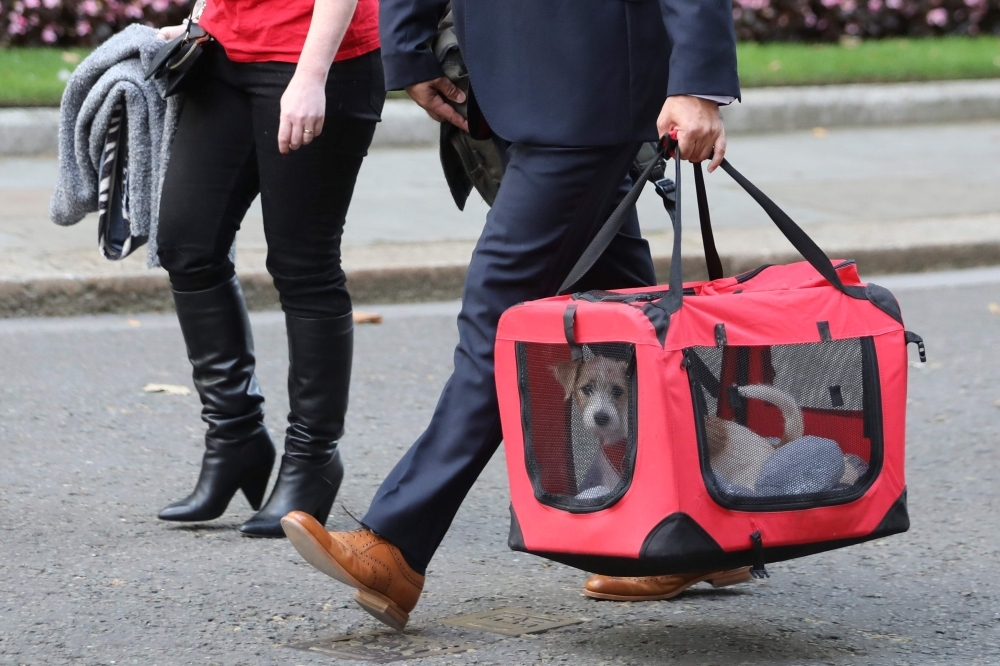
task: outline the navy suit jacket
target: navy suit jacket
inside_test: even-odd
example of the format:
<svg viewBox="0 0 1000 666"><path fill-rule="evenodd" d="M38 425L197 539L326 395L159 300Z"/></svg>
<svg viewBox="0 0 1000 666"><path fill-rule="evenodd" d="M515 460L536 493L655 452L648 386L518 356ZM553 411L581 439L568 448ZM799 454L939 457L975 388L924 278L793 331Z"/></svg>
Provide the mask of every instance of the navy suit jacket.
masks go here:
<svg viewBox="0 0 1000 666"><path fill-rule="evenodd" d="M478 104L494 132L507 141L556 146L595 146L656 139L655 120L666 96L689 94L740 98L731 0L452 0L456 30ZM429 45L449 0L380 0L380 32L387 89L398 89L443 75Z"/></svg>

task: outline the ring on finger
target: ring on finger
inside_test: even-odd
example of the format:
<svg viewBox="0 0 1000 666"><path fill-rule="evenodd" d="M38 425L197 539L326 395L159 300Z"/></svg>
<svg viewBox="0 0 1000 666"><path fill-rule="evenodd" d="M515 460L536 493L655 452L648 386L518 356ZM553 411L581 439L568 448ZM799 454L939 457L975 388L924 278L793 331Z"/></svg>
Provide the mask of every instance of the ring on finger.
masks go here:
<svg viewBox="0 0 1000 666"><path fill-rule="evenodd" d="M314 130L310 129L304 129L303 132L305 134L310 135L314 134Z"/></svg>

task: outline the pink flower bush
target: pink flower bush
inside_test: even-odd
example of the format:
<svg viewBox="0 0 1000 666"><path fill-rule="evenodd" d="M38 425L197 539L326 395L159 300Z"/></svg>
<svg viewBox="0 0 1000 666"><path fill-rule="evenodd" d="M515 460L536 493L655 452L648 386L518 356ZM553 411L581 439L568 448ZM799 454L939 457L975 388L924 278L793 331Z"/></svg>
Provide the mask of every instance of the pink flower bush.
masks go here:
<svg viewBox="0 0 1000 666"><path fill-rule="evenodd" d="M35 45L76 46L95 46L131 23L142 23L158 27L178 23L190 13L190 0L0 0L0 46Z"/></svg>
<svg viewBox="0 0 1000 666"><path fill-rule="evenodd" d="M845 35L864 39L903 36L961 35L1000 34L1000 0L733 0L735 26L738 39L757 41L834 41Z"/></svg>
<svg viewBox="0 0 1000 666"><path fill-rule="evenodd" d="M899 36L1000 34L1000 0L732 0L734 21L738 38L742 40L765 41L834 41L845 35L864 39ZM0 46L23 45L94 46L133 22L159 26L177 23L188 14L191 0L0 0Z"/></svg>
<svg viewBox="0 0 1000 666"><path fill-rule="evenodd" d="M926 21L928 25L942 27L947 25L949 17L947 10L938 6L926 13Z"/></svg>

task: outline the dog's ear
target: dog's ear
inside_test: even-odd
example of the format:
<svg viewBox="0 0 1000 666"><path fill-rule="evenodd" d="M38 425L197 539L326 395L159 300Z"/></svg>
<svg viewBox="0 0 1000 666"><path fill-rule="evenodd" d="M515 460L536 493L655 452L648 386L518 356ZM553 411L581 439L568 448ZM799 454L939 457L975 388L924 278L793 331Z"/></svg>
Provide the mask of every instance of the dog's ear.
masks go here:
<svg viewBox="0 0 1000 666"><path fill-rule="evenodd" d="M621 360L615 360L614 364L618 372L620 372L623 377L627 377L628 375L630 365L629 361Z"/></svg>
<svg viewBox="0 0 1000 666"><path fill-rule="evenodd" d="M577 375L580 365L580 361L568 361L555 366L553 370L555 377L564 389L565 393L564 400L569 400L573 394Z"/></svg>

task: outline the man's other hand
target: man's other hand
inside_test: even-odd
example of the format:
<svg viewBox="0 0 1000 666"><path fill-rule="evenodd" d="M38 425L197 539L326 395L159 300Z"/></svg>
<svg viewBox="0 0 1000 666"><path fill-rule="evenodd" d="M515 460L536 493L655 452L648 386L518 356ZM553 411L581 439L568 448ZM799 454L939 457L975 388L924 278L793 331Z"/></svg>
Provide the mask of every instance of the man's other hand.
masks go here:
<svg viewBox="0 0 1000 666"><path fill-rule="evenodd" d="M722 119L716 102L686 95L668 97L657 120L658 135L663 136L676 129L682 159L692 162L701 162L712 156L712 160L708 168L709 173L713 172L721 163L725 155L726 147L726 139Z"/></svg>
<svg viewBox="0 0 1000 666"><path fill-rule="evenodd" d="M439 78L405 87L407 94L435 120L441 122L449 122L463 130L468 132L468 123L446 100L450 100L456 103L463 103L467 96L446 77Z"/></svg>

